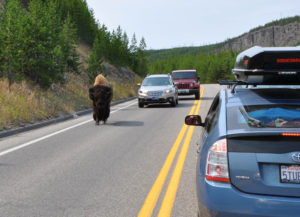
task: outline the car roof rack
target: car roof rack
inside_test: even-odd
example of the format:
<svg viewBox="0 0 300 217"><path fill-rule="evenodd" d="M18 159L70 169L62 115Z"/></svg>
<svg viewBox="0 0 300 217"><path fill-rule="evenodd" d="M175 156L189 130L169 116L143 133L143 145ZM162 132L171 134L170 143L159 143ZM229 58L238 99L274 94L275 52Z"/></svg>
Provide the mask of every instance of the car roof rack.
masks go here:
<svg viewBox="0 0 300 217"><path fill-rule="evenodd" d="M236 86L241 85L246 85L248 87L249 84L241 81L237 81L225 80L220 80L217 82L221 85L227 85L227 87L231 89L231 93L235 93L235 90Z"/></svg>
<svg viewBox="0 0 300 217"><path fill-rule="evenodd" d="M257 84L276 85L295 85L300 84L300 47L263 47L255 46L242 52L238 55L236 59L235 66L232 71L234 75L236 80L249 84L253 85Z"/></svg>

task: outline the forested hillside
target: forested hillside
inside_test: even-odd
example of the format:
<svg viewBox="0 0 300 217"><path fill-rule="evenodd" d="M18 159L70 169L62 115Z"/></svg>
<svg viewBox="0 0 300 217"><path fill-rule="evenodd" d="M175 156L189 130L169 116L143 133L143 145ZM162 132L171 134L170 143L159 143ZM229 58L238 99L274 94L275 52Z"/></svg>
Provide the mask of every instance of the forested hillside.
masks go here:
<svg viewBox="0 0 300 217"><path fill-rule="evenodd" d="M136 95L136 83L141 81L137 74L144 75L146 72L146 65L145 50L146 46L145 39L138 40L133 34L130 38L120 27L113 31L108 31L106 25L96 21L92 10L88 6L85 0L0 0L0 114L0 130L8 129L13 127L20 126L72 113L79 110L90 108L90 100L88 96L88 88L92 85L96 75L102 73L106 75L113 87L114 91L113 101Z"/></svg>
<svg viewBox="0 0 300 217"><path fill-rule="evenodd" d="M200 77L200 83L215 83L219 80L233 79L231 71L234 65L235 60L238 52L227 51L229 52L224 52L208 54L199 53L198 55L169 56L167 60L159 59L161 60L156 60L148 64L148 73L152 74L171 73L172 70L181 69L196 69L198 74Z"/></svg>
<svg viewBox="0 0 300 217"><path fill-rule="evenodd" d="M232 49L238 52L251 46L257 45L264 46L294 46L300 43L300 16L294 16L296 17L291 17L280 19L252 29L248 32L236 37L228 39L222 42L214 44L202 46L188 47L182 47L166 49L154 50L147 50L147 57L149 61L153 61L157 59L166 59L170 56L193 55L197 55L200 53L209 53ZM238 40L245 37L251 41L255 39L258 34L262 34L266 40L262 41L262 37L257 41L253 42L256 44L251 44L251 42L243 42L247 44L244 45ZM265 31L271 28L274 33L272 31L272 35L268 36ZM274 38L271 36L275 36L275 41L278 34L278 42L274 43ZM279 35L284 34L282 39L279 41ZM291 27L295 25L295 28ZM281 28L285 26L287 28ZM234 47L233 45L239 45Z"/></svg>
<svg viewBox="0 0 300 217"><path fill-rule="evenodd" d="M4 12L0 14L0 77L7 77L11 86L14 81L20 81L26 78L31 80L43 87L48 87L54 83L64 82L64 74L67 72L80 73L79 68L80 63L76 49L78 43L83 42L93 47L89 60L88 72L91 80L102 70L101 63L104 61L108 61L118 66L125 66L140 74L145 74L145 56L144 52L146 44L143 38L138 45L137 39L133 36L130 45L128 37L121 27L110 33L104 24L100 25L95 19L85 0L7 0L2 9Z"/></svg>
<svg viewBox="0 0 300 217"><path fill-rule="evenodd" d="M197 69L201 83L215 83L219 80L232 78L231 70L233 67L237 53L248 48L256 45L263 46L294 46L299 44L300 40L300 16L294 16L296 17L287 18L275 21L253 29L248 32L238 37L230 39L220 43L205 46L195 47L188 47L168 49L158 50L151 50L147 51L147 57L149 61L148 66L148 73L154 74L161 73L169 73L173 70L178 69Z"/></svg>

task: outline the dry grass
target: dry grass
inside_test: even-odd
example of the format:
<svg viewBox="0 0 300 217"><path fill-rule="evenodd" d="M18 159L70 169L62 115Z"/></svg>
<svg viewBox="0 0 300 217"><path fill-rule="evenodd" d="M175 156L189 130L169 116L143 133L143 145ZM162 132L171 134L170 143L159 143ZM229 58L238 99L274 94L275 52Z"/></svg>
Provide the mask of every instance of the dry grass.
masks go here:
<svg viewBox="0 0 300 217"><path fill-rule="evenodd" d="M0 130L8 128L30 122L34 122L34 121L43 119L43 118L47 117L47 109L46 105L45 98L41 97L40 91L36 89L30 90L26 84L26 82L21 83L12 85L10 91L8 87L8 80L1 80L0 83Z"/></svg>
<svg viewBox="0 0 300 217"><path fill-rule="evenodd" d="M14 83L9 90L7 79L0 80L0 130L8 129L33 123L44 120L50 119L85 109L90 108L90 100L88 97L88 91L89 85L86 77L67 73L67 81L65 84L57 85L53 85L53 89L44 90L25 81L18 83ZM133 96L136 96L136 83L140 82L140 78L136 77L135 82L131 84L118 83L111 81L113 87L114 93L113 101L126 98Z"/></svg>
<svg viewBox="0 0 300 217"><path fill-rule="evenodd" d="M111 83L113 87L113 101L117 101L117 100L126 98L136 96L137 94L138 86L137 88L137 83L139 83L141 82L141 78L137 76L135 76L134 82L129 84L123 83L111 82Z"/></svg>
<svg viewBox="0 0 300 217"><path fill-rule="evenodd" d="M54 90L44 90L39 88L38 86L32 87L28 82L24 81L21 83L14 83L9 90L7 78L0 81L0 130L12 128L17 126L21 126L43 120L54 118L84 108L88 108L89 101L87 93L69 81L64 87L60 86L54 86Z"/></svg>
<svg viewBox="0 0 300 217"><path fill-rule="evenodd" d="M88 57L91 51L91 47L85 44L81 43L77 46L76 50L81 56Z"/></svg>
<svg viewBox="0 0 300 217"><path fill-rule="evenodd" d="M87 45L80 44L77 49L77 50L80 55L80 60L82 64L80 69L81 73L80 75L66 74L66 82L63 84L54 84L51 89L45 90L27 81L23 81L20 83L15 83L9 88L7 79L0 80L0 130L8 129L33 123L44 120L50 119L85 109L90 108L90 100L88 96L88 89L91 85L86 72L87 60L88 55L91 49ZM113 87L114 94L113 101L126 98L137 95L137 83L141 82L141 78L136 75L134 81L128 81L128 79L122 78L117 81L109 80Z"/></svg>

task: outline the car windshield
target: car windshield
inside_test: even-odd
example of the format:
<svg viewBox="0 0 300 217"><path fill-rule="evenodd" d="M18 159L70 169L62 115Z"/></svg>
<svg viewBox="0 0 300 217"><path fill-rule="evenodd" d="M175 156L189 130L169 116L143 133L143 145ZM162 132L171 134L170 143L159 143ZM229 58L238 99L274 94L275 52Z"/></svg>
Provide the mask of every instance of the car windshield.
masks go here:
<svg viewBox="0 0 300 217"><path fill-rule="evenodd" d="M172 84L170 78L166 77L153 77L151 78L146 78L143 83L143 86L163 86L170 85Z"/></svg>
<svg viewBox="0 0 300 217"><path fill-rule="evenodd" d="M231 116L233 122L230 123L231 127L237 129L243 125L247 125L250 127L255 127L278 128L300 128L300 105L289 105L277 104L275 105L261 105L241 106L237 108L235 107L231 108L230 116Z"/></svg>
<svg viewBox="0 0 300 217"><path fill-rule="evenodd" d="M173 79L195 79L196 77L195 72L177 72L173 73Z"/></svg>

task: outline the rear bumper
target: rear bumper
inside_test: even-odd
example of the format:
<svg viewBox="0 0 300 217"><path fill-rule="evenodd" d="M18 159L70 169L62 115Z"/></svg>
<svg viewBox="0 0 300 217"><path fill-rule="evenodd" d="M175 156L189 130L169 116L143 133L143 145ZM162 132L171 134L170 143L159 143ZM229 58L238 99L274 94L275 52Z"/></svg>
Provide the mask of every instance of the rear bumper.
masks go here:
<svg viewBox="0 0 300 217"><path fill-rule="evenodd" d="M300 208L300 198L280 197L267 196L263 195L248 194L241 192L234 188L231 184L212 182L205 179L204 177L197 174L196 182L197 186L198 208L199 208L200 216L211 217L281 217L295 217L299 216Z"/></svg>
<svg viewBox="0 0 300 217"><path fill-rule="evenodd" d="M199 93L199 88L195 89L178 89L178 95L193 95L197 93Z"/></svg>

